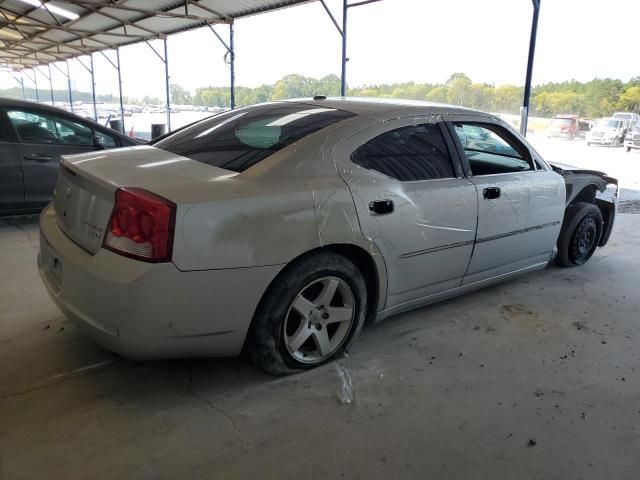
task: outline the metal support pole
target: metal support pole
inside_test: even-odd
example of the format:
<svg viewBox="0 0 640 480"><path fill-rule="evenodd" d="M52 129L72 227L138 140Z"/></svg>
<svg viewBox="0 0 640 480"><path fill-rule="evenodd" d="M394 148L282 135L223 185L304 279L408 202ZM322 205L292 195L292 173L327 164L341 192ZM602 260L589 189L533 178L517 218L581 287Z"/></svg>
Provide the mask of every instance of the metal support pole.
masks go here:
<svg viewBox="0 0 640 480"><path fill-rule="evenodd" d="M163 39L164 43L164 54L165 76L166 100L167 129L169 133L171 130L170 92L169 70L168 63L168 56L167 39L166 37Z"/></svg>
<svg viewBox="0 0 640 480"><path fill-rule="evenodd" d="M67 73L68 94L69 96L70 109L73 114L74 111L72 96L72 89L70 77L70 70L68 61L66 61Z"/></svg>
<svg viewBox="0 0 640 480"><path fill-rule="evenodd" d="M230 75L230 105L231 109L235 109L235 63L234 40L233 24L230 24L230 37L228 45L210 24L207 25L212 32L217 38L227 51L225 55L225 63L226 61L226 56L229 55Z"/></svg>
<svg viewBox="0 0 640 480"><path fill-rule="evenodd" d="M20 82L22 90L23 100L26 100L26 97L24 83L24 77L22 69L20 72Z"/></svg>
<svg viewBox="0 0 640 480"><path fill-rule="evenodd" d="M235 95L235 62L234 39L234 27L232 22L229 25L230 30L229 31L229 45L228 52L230 56L230 107L232 110L236 108Z"/></svg>
<svg viewBox="0 0 640 480"><path fill-rule="evenodd" d="M36 101L39 102L39 97L37 81L37 72L34 68L33 72L34 76L34 82L36 97Z"/></svg>
<svg viewBox="0 0 640 480"><path fill-rule="evenodd" d="M330 18L342 38L341 74L340 95L344 97L346 94L346 68L348 60L347 53L347 28L348 24L347 20L349 8L375 3L382 0L365 0L349 4L347 0L343 0L343 5L342 28L339 24L324 0L320 0L321 4Z"/></svg>
<svg viewBox="0 0 640 480"><path fill-rule="evenodd" d="M528 112L530 101L532 74L534 59L539 13L541 0L532 0L534 10L533 14L528 58L523 103L520 112L521 121L520 126L520 133L524 136L526 136L528 120Z"/></svg>
<svg viewBox="0 0 640 480"><path fill-rule="evenodd" d="M119 48L116 48L116 54L117 72L118 76L119 94L119 99L121 116L121 120L123 132L126 132L125 124L124 119L124 108L123 104L122 85L121 73L120 62Z"/></svg>
<svg viewBox="0 0 640 480"><path fill-rule="evenodd" d="M94 66L93 55L94 54L90 53L90 70L91 78L92 92L92 96L94 115L94 120L97 121L98 119L97 113L95 83Z"/></svg>
<svg viewBox="0 0 640 480"><path fill-rule="evenodd" d="M20 71L20 78L11 71L7 71L16 81L21 87L22 89L23 99L25 99L24 79L23 76L22 71Z"/></svg>
<svg viewBox="0 0 640 480"><path fill-rule="evenodd" d="M48 65L49 77L50 89L50 93L52 105L55 106L54 96L53 91L52 80L51 67L49 63Z"/></svg>
<svg viewBox="0 0 640 480"><path fill-rule="evenodd" d="M347 55L347 14L349 6L348 4L348 0L343 0L342 37L342 47L341 70L341 80L340 93L342 97L346 96L346 64L348 60Z"/></svg>

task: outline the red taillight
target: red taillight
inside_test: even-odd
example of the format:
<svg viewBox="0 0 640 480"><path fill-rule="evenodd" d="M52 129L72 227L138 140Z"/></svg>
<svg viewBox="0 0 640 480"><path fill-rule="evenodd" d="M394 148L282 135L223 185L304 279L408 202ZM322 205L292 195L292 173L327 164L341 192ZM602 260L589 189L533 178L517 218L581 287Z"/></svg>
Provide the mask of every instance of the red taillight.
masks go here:
<svg viewBox="0 0 640 480"><path fill-rule="evenodd" d="M125 256L148 262L165 262L171 259L174 232L176 205L168 200L145 190L137 188L121 188L116 191L115 198L115 203L104 242L104 248Z"/></svg>

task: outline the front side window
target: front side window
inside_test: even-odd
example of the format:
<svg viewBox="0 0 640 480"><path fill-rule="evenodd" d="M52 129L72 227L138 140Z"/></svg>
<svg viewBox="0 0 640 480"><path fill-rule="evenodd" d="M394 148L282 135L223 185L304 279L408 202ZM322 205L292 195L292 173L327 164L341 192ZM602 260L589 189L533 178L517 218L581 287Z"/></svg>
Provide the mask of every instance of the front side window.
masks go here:
<svg viewBox="0 0 640 480"><path fill-rule="evenodd" d="M454 129L461 143L471 168L473 176L529 171L534 169L526 148L509 135L506 131L497 125L454 123Z"/></svg>
<svg viewBox="0 0 640 480"><path fill-rule="evenodd" d="M167 136L152 144L154 147L210 165L238 172L243 171L285 147L313 133L345 119L352 117L352 113L332 108L319 107L305 104L283 102L263 105L230 111L201 121Z"/></svg>
<svg viewBox="0 0 640 480"><path fill-rule="evenodd" d="M404 127L386 132L372 139L353 152L350 159L358 165L369 170L373 170L400 181L413 181L451 178L455 177L452 161L442 133L438 124L421 124Z"/></svg>
<svg viewBox="0 0 640 480"><path fill-rule="evenodd" d="M17 135L21 142L26 143L73 145L82 145L91 146L94 144L93 139L93 133L91 128L49 113L44 113L13 109L7 111L8 117L16 131Z"/></svg>

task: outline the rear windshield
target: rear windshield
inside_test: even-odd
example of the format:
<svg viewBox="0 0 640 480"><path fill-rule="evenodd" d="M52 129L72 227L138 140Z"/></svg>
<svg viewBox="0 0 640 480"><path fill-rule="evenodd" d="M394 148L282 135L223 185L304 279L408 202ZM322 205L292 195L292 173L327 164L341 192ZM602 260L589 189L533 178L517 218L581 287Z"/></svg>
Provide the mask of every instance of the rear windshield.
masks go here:
<svg viewBox="0 0 640 480"><path fill-rule="evenodd" d="M354 115L351 113L336 109L293 103L274 103L230 111L199 122L161 139L152 145L166 151L214 166L240 173L281 149L304 137Z"/></svg>

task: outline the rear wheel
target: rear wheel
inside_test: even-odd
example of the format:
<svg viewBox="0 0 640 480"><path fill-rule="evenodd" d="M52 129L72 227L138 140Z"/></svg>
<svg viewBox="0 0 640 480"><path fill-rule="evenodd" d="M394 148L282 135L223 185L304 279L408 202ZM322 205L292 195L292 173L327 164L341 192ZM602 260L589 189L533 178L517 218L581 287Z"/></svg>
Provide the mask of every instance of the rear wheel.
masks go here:
<svg viewBox="0 0 640 480"><path fill-rule="evenodd" d="M579 202L567 208L558 241L558 254L555 261L561 266L566 267L570 267L584 264L589 260L597 248L603 229L603 217L598 207L592 204L583 202Z"/></svg>
<svg viewBox="0 0 640 480"><path fill-rule="evenodd" d="M631 151L631 147L627 147L629 146L625 147L626 152L629 153Z"/></svg>
<svg viewBox="0 0 640 480"><path fill-rule="evenodd" d="M364 279L356 266L346 258L331 252L324 252L306 257L288 267L269 289L257 310L248 339L248 349L256 364L268 373L275 375L282 375L318 366L340 356L360 331L366 314L367 294Z"/></svg>

